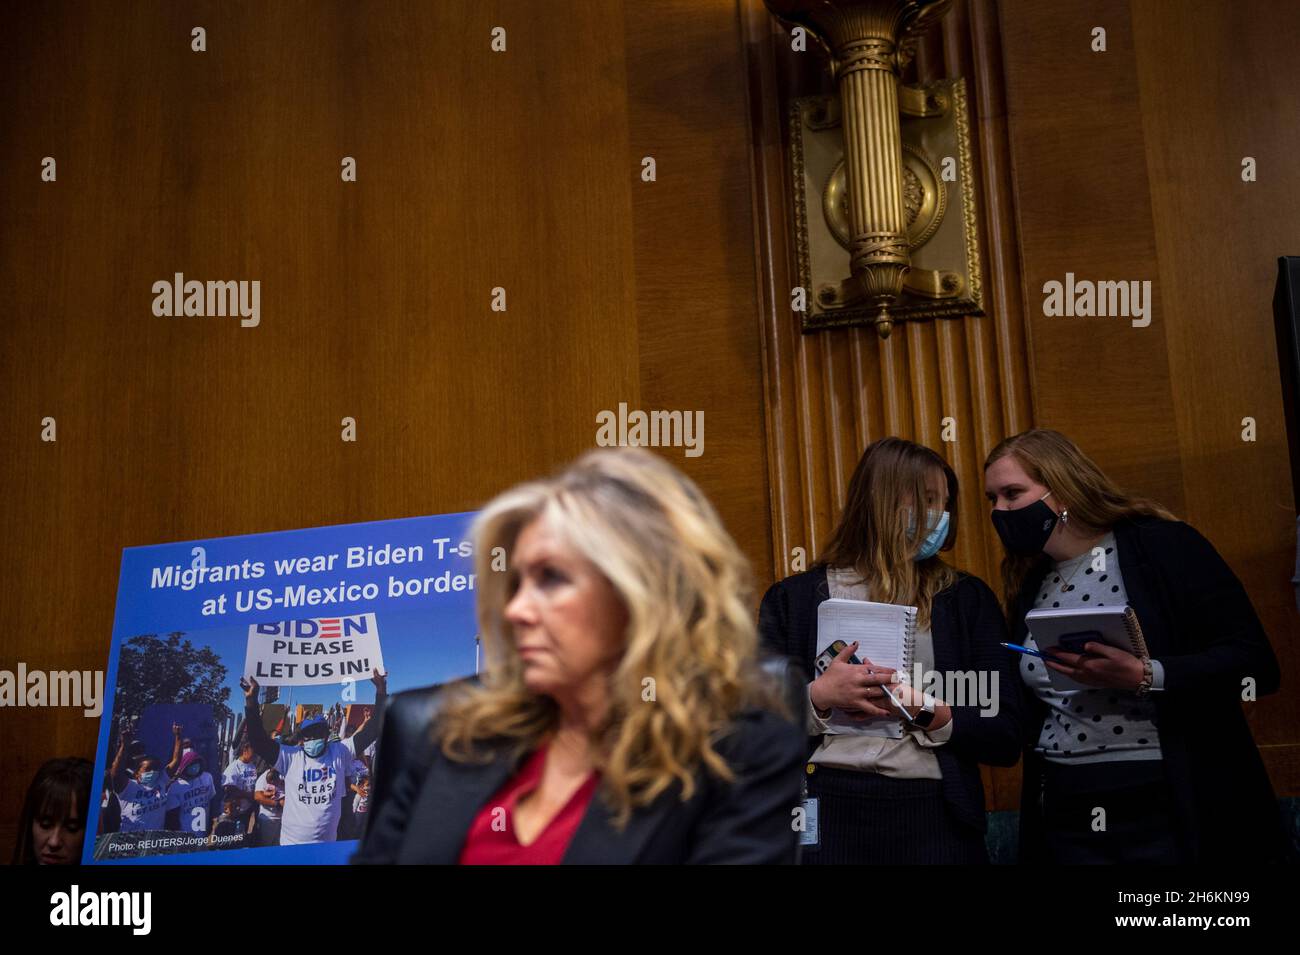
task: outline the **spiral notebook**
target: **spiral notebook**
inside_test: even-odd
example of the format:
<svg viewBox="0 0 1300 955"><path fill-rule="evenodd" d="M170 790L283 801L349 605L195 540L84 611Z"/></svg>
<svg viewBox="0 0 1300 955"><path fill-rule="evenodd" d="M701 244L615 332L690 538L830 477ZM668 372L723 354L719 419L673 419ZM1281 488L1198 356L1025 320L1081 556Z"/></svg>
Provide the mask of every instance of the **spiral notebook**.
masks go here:
<svg viewBox="0 0 1300 955"><path fill-rule="evenodd" d="M910 675L915 641L917 607L837 598L824 600L818 607L817 625L818 629L816 668L819 676L838 652L830 652L833 645L841 640L845 646L858 641L857 658ZM901 719L896 717L858 721L833 708L828 733L874 736L898 739L904 735Z"/></svg>
<svg viewBox="0 0 1300 955"><path fill-rule="evenodd" d="M1030 611L1026 616L1026 622L1037 648L1043 652L1059 647L1070 652L1082 652L1081 646L1090 640L1099 641L1142 657L1150 657L1136 613L1131 606L1124 606L1066 609L1039 609ZM1063 691L1092 688L1048 667L1045 671L1054 690Z"/></svg>

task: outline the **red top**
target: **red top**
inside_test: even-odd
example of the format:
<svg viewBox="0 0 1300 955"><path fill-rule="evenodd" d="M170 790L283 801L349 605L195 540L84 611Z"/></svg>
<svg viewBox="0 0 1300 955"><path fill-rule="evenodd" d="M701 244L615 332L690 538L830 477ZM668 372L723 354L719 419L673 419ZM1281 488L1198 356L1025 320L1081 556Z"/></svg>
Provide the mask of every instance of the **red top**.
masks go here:
<svg viewBox="0 0 1300 955"><path fill-rule="evenodd" d="M513 817L516 804L523 797L537 788L541 778L548 747L544 745L531 754L519 771L499 789L480 811L472 824L458 861L461 865L484 865L517 864L548 865L559 864L590 803L599 781L599 775L593 771L562 808L546 825L529 846L520 844L515 833ZM494 820L502 818L499 809L504 809L504 826L493 827Z"/></svg>

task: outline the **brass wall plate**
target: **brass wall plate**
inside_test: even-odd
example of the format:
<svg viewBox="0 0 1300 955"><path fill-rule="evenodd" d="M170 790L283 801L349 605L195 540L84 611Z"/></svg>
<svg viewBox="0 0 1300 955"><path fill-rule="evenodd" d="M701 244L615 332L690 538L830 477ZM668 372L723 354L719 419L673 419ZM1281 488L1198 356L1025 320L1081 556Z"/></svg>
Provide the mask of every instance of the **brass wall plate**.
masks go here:
<svg viewBox="0 0 1300 955"><path fill-rule="evenodd" d="M889 308L892 321L983 315L981 272L965 85L960 77L919 88L900 88L904 207L907 214L911 265L902 300ZM790 116L792 179L795 186L796 244L800 285L807 291L807 307L802 316L802 331L875 323L880 310L838 304L835 291L850 273L849 240L842 139L836 97L817 96L793 101ZM954 177L944 180L945 164Z"/></svg>

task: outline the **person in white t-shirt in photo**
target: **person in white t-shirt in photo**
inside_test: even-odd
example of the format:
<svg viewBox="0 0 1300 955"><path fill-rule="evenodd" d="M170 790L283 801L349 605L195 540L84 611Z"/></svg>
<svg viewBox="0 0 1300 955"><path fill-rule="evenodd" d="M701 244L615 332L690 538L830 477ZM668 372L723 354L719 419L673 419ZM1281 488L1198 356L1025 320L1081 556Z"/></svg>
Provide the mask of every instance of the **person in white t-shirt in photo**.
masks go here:
<svg viewBox="0 0 1300 955"><path fill-rule="evenodd" d="M352 824L353 828L352 837L360 839L364 832L368 816L370 800L370 778L368 774L363 774L357 778L349 788L354 795L352 806Z"/></svg>
<svg viewBox="0 0 1300 955"><path fill-rule="evenodd" d="M233 787L239 790L242 794L234 812L243 822L252 817L255 804L253 796L258 776L255 752L245 733L240 738L237 744L234 757L225 768L221 781L223 787Z"/></svg>
<svg viewBox="0 0 1300 955"><path fill-rule="evenodd" d="M256 754L282 774L285 794L280 837L280 845L308 844L337 841L344 800L350 794L346 784L354 758L379 736L379 720L370 720L356 733L344 740L331 740L329 722L323 715L307 720L298 728L293 746L271 741L262 724L258 703L258 681L249 675L239 682L245 693L245 724ZM386 695L386 677L375 668L371 677L376 689L376 711Z"/></svg>
<svg viewBox="0 0 1300 955"><path fill-rule="evenodd" d="M214 817L220 811L219 794L211 774L207 771L202 758L197 752L192 752L181 759L176 776L172 781L167 791L167 808L177 810L178 814L174 828L181 832L198 836L205 836L209 834Z"/></svg>
<svg viewBox="0 0 1300 955"><path fill-rule="evenodd" d="M359 781L362 777L369 775L369 766L363 757L357 755L353 760L349 771L350 785L354 784Z"/></svg>
<svg viewBox="0 0 1300 955"><path fill-rule="evenodd" d="M119 747L110 769L110 778L120 806L120 832L139 832L165 829L168 804L167 781L160 759L146 754L138 763L134 774L129 773L123 765L130 733L124 724L120 731Z"/></svg>
<svg viewBox="0 0 1300 955"><path fill-rule="evenodd" d="M257 844L261 846L280 845L282 810L286 799L281 774L272 766L257 779L253 796L258 807L257 834Z"/></svg>
<svg viewBox="0 0 1300 955"><path fill-rule="evenodd" d="M256 767L256 754L246 735L239 740L234 756L223 771L222 778L223 785L231 785L250 795L255 787L256 780L259 774Z"/></svg>
<svg viewBox="0 0 1300 955"><path fill-rule="evenodd" d="M358 750L350 768L347 780L348 798L345 804L340 830L340 837L350 839L359 838L364 825L364 819L357 819L357 802L353 797L362 778L370 774L370 762L364 754L373 749L373 743L368 747ZM361 723L352 732L351 736L360 732L373 717L373 710L367 709Z"/></svg>

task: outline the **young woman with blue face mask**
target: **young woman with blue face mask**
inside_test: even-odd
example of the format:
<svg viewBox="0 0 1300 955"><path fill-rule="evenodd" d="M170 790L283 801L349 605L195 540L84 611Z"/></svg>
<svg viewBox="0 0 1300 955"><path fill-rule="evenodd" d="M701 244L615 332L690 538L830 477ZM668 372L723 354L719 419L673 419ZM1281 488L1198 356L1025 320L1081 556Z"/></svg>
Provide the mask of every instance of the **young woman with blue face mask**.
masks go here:
<svg viewBox="0 0 1300 955"><path fill-rule="evenodd" d="M944 460L932 450L899 438L884 438L868 446L852 477L840 521L815 567L771 586L760 607L760 632L767 649L796 659L809 675L816 673L818 605L829 597L900 604L918 608L912 673L897 673L875 665L850 643L808 686L807 820L817 814L816 840L806 837L802 860L805 864L934 863L986 863L984 798L979 763L1013 765L1019 755L1019 705L1007 652L999 645L1008 637L996 596L980 579L952 568L937 555L953 546L957 530L958 479ZM886 687L906 708L908 715L901 740L835 732L834 711L854 719L899 717L885 697Z"/></svg>

